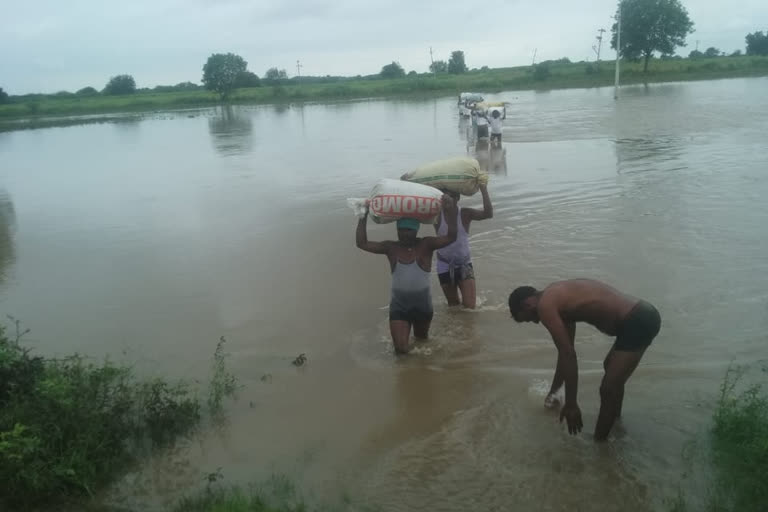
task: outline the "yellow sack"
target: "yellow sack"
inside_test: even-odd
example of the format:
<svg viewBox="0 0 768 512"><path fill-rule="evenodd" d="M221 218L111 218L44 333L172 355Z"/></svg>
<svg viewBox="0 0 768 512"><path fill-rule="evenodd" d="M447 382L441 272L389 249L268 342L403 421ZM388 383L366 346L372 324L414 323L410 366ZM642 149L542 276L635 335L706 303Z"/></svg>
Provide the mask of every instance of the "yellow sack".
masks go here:
<svg viewBox="0 0 768 512"><path fill-rule="evenodd" d="M478 192L480 186L488 183L488 174L480 169L479 163L476 159L464 157L458 157L433 162L420 167L402 176L403 180L431 186L443 190L469 196L473 195Z"/></svg>

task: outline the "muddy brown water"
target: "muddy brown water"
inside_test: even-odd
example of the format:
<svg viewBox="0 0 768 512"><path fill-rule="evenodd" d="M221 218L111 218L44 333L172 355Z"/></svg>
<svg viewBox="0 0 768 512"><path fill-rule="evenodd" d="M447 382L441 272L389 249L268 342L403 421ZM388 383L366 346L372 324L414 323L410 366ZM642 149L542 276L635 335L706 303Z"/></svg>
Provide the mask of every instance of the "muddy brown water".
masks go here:
<svg viewBox="0 0 768 512"><path fill-rule="evenodd" d="M728 363L766 359L768 247L768 146L768 80L763 78L627 87L615 103L612 88L542 92L507 92L490 97L511 101L502 150L479 149L468 139L453 97L424 100L375 100L333 104L221 108L129 117L121 122L0 133L0 298L2 312L20 318L33 330L27 341L43 354L82 353L132 362L142 373L205 380L217 339L226 336L231 368L244 386L230 409L227 427L203 431L193 442L129 475L112 494L118 499L147 504L168 503L218 467L229 482L249 482L274 472L288 474L301 488L323 500L341 493L388 510L657 510L675 490L683 468L680 451L687 439L706 428L711 403ZM425 161L462 154L476 155L490 172L495 218L472 224L471 239L480 305L476 312L447 310L434 277L435 316L431 340L404 361L393 358L387 327L389 271L385 258L361 252L354 247L355 221L344 200L365 195L378 177L395 177ZM515 325L504 305L511 288L572 277L595 277L654 303L662 313L663 329L628 385L623 419L606 445L592 443L602 361L611 341L587 326L576 328L585 433L571 438L542 404L557 354L543 327ZM370 239L394 237L392 226L371 226ZM289 364L301 352L309 359L301 369ZM477 196L461 204L480 204Z"/></svg>

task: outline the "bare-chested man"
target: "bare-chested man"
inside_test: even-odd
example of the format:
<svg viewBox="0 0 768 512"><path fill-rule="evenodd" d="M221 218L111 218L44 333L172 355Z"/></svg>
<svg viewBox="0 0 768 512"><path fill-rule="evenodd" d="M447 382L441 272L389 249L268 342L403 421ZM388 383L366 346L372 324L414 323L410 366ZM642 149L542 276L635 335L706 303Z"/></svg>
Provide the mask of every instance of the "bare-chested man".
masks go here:
<svg viewBox="0 0 768 512"><path fill-rule="evenodd" d="M625 384L637 366L647 348L660 330L661 318L655 307L649 303L624 294L606 284L593 280L578 279L552 283L541 292L530 286L519 287L510 294L509 305L511 315L518 322L540 322L548 329L558 350L557 364L550 392L544 404L552 407L555 394L565 382L565 402L560 413L560 420L566 419L570 434L579 433L583 426L580 410L577 403L578 371L574 342L576 322L586 322L609 336L617 336L604 361L605 372L600 388L601 405L594 435L595 440L601 441L606 439L615 421L621 414Z"/></svg>
<svg viewBox="0 0 768 512"><path fill-rule="evenodd" d="M376 254L383 254L388 257L392 274L392 291L389 314L391 334L395 352L399 354L409 353L411 346L409 341L411 328L415 338L427 339L433 313L430 279L433 254L435 250L448 246L456 240L458 215L454 201L445 194L442 200L446 216L447 232L444 236L418 238L417 235L420 224L418 220L405 218L397 221L397 241L370 242L367 238L367 210L365 216L359 220L356 232L356 244L359 249Z"/></svg>

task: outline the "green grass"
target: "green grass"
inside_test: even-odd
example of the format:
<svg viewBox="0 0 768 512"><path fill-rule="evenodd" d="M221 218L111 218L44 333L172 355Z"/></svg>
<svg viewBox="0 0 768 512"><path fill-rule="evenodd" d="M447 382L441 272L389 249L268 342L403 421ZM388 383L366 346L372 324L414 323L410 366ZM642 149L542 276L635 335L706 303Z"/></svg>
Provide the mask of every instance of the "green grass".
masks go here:
<svg viewBox="0 0 768 512"><path fill-rule="evenodd" d="M696 460L693 469L694 476L701 478L704 471L702 490L686 495L683 491L669 504L672 512L683 512L689 510L704 510L708 512L757 512L768 510L768 393L761 384L744 384L747 368L736 368L728 371L721 386L720 394L713 417L713 423L708 436L704 441L693 444L693 456ZM760 379L764 381L768 368L762 367ZM696 502L695 508L691 503Z"/></svg>
<svg viewBox="0 0 768 512"><path fill-rule="evenodd" d="M186 382L170 382L162 378L138 379L131 367L105 362L96 364L79 355L56 359L34 355L20 343L25 333L15 321L15 333L10 337L0 325L0 510L29 509L40 505L74 503L93 495L127 471L144 456L171 445L178 437L190 433L201 421L201 406L197 391ZM234 388L234 380L225 372L221 342L215 353L222 364L214 363L214 380L211 387L224 386L216 394L220 403L222 396Z"/></svg>
<svg viewBox="0 0 768 512"><path fill-rule="evenodd" d="M302 101L321 101L357 98L437 95L467 91L495 92L508 90L574 88L612 85L614 78L614 62L601 62L599 71L593 63L560 63L538 64L534 69L530 66L474 71L459 75L442 74L438 75L425 74L397 79L342 79L329 83L299 83L288 81L281 85L236 90L229 99L230 103L257 104ZM36 119L40 117L165 110L214 105L221 102L217 95L204 91L155 93L143 92L125 96L63 96L49 95L21 101L18 97L10 104L0 105L0 120ZM695 80L768 75L768 57L741 56L704 59L652 60L647 73L643 73L641 62L622 62L622 84ZM11 124L3 129L14 129Z"/></svg>
<svg viewBox="0 0 768 512"><path fill-rule="evenodd" d="M201 492L183 499L176 506L172 512L349 512L378 511L378 508L353 502L349 496L344 495L335 504L311 504L300 494L291 480L284 476L275 476L260 484L247 487L219 485L215 478L210 481L208 486Z"/></svg>

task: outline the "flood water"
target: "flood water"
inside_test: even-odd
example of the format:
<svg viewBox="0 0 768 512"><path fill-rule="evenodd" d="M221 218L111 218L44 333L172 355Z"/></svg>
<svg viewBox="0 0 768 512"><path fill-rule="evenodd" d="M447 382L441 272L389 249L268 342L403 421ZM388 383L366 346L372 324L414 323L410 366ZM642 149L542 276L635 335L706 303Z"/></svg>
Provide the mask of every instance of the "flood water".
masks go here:
<svg viewBox="0 0 768 512"><path fill-rule="evenodd" d="M26 340L39 352L52 355L76 352L133 363L141 372L205 381L216 342L225 335L232 369L244 386L229 410L229 425L207 431L174 454L156 459L118 485L113 495L145 505L172 502L183 486L200 484L204 475L219 468L227 481L249 483L273 472L285 473L320 501L348 492L353 500L391 510L658 510L681 480L683 443L706 428L719 383L729 363L765 359L768 322L768 178L768 78L625 87L615 103L612 88L499 94L489 98L511 101L501 150L489 151L469 143L453 97L421 100L378 100L319 105L232 107L128 117L121 122L0 133L0 312L20 318L32 331ZM471 154L489 170L494 219L472 223L471 240L480 307L474 312L447 309L435 276L432 339L403 360L394 358L388 333L389 269L386 258L355 249L355 220L345 198L364 196L379 177L395 177L429 160ZM608 443L596 446L591 440L597 413L602 361L612 341L591 328L579 325L576 336L585 432L572 438L542 405L557 355L542 326L514 324L505 302L513 287L575 277L594 277L656 304L664 319L661 332L627 386L624 415ZM393 226L370 226L369 239L394 238ZM302 352L309 361L299 369L290 362ZM479 205L479 197L463 198L462 205Z"/></svg>

